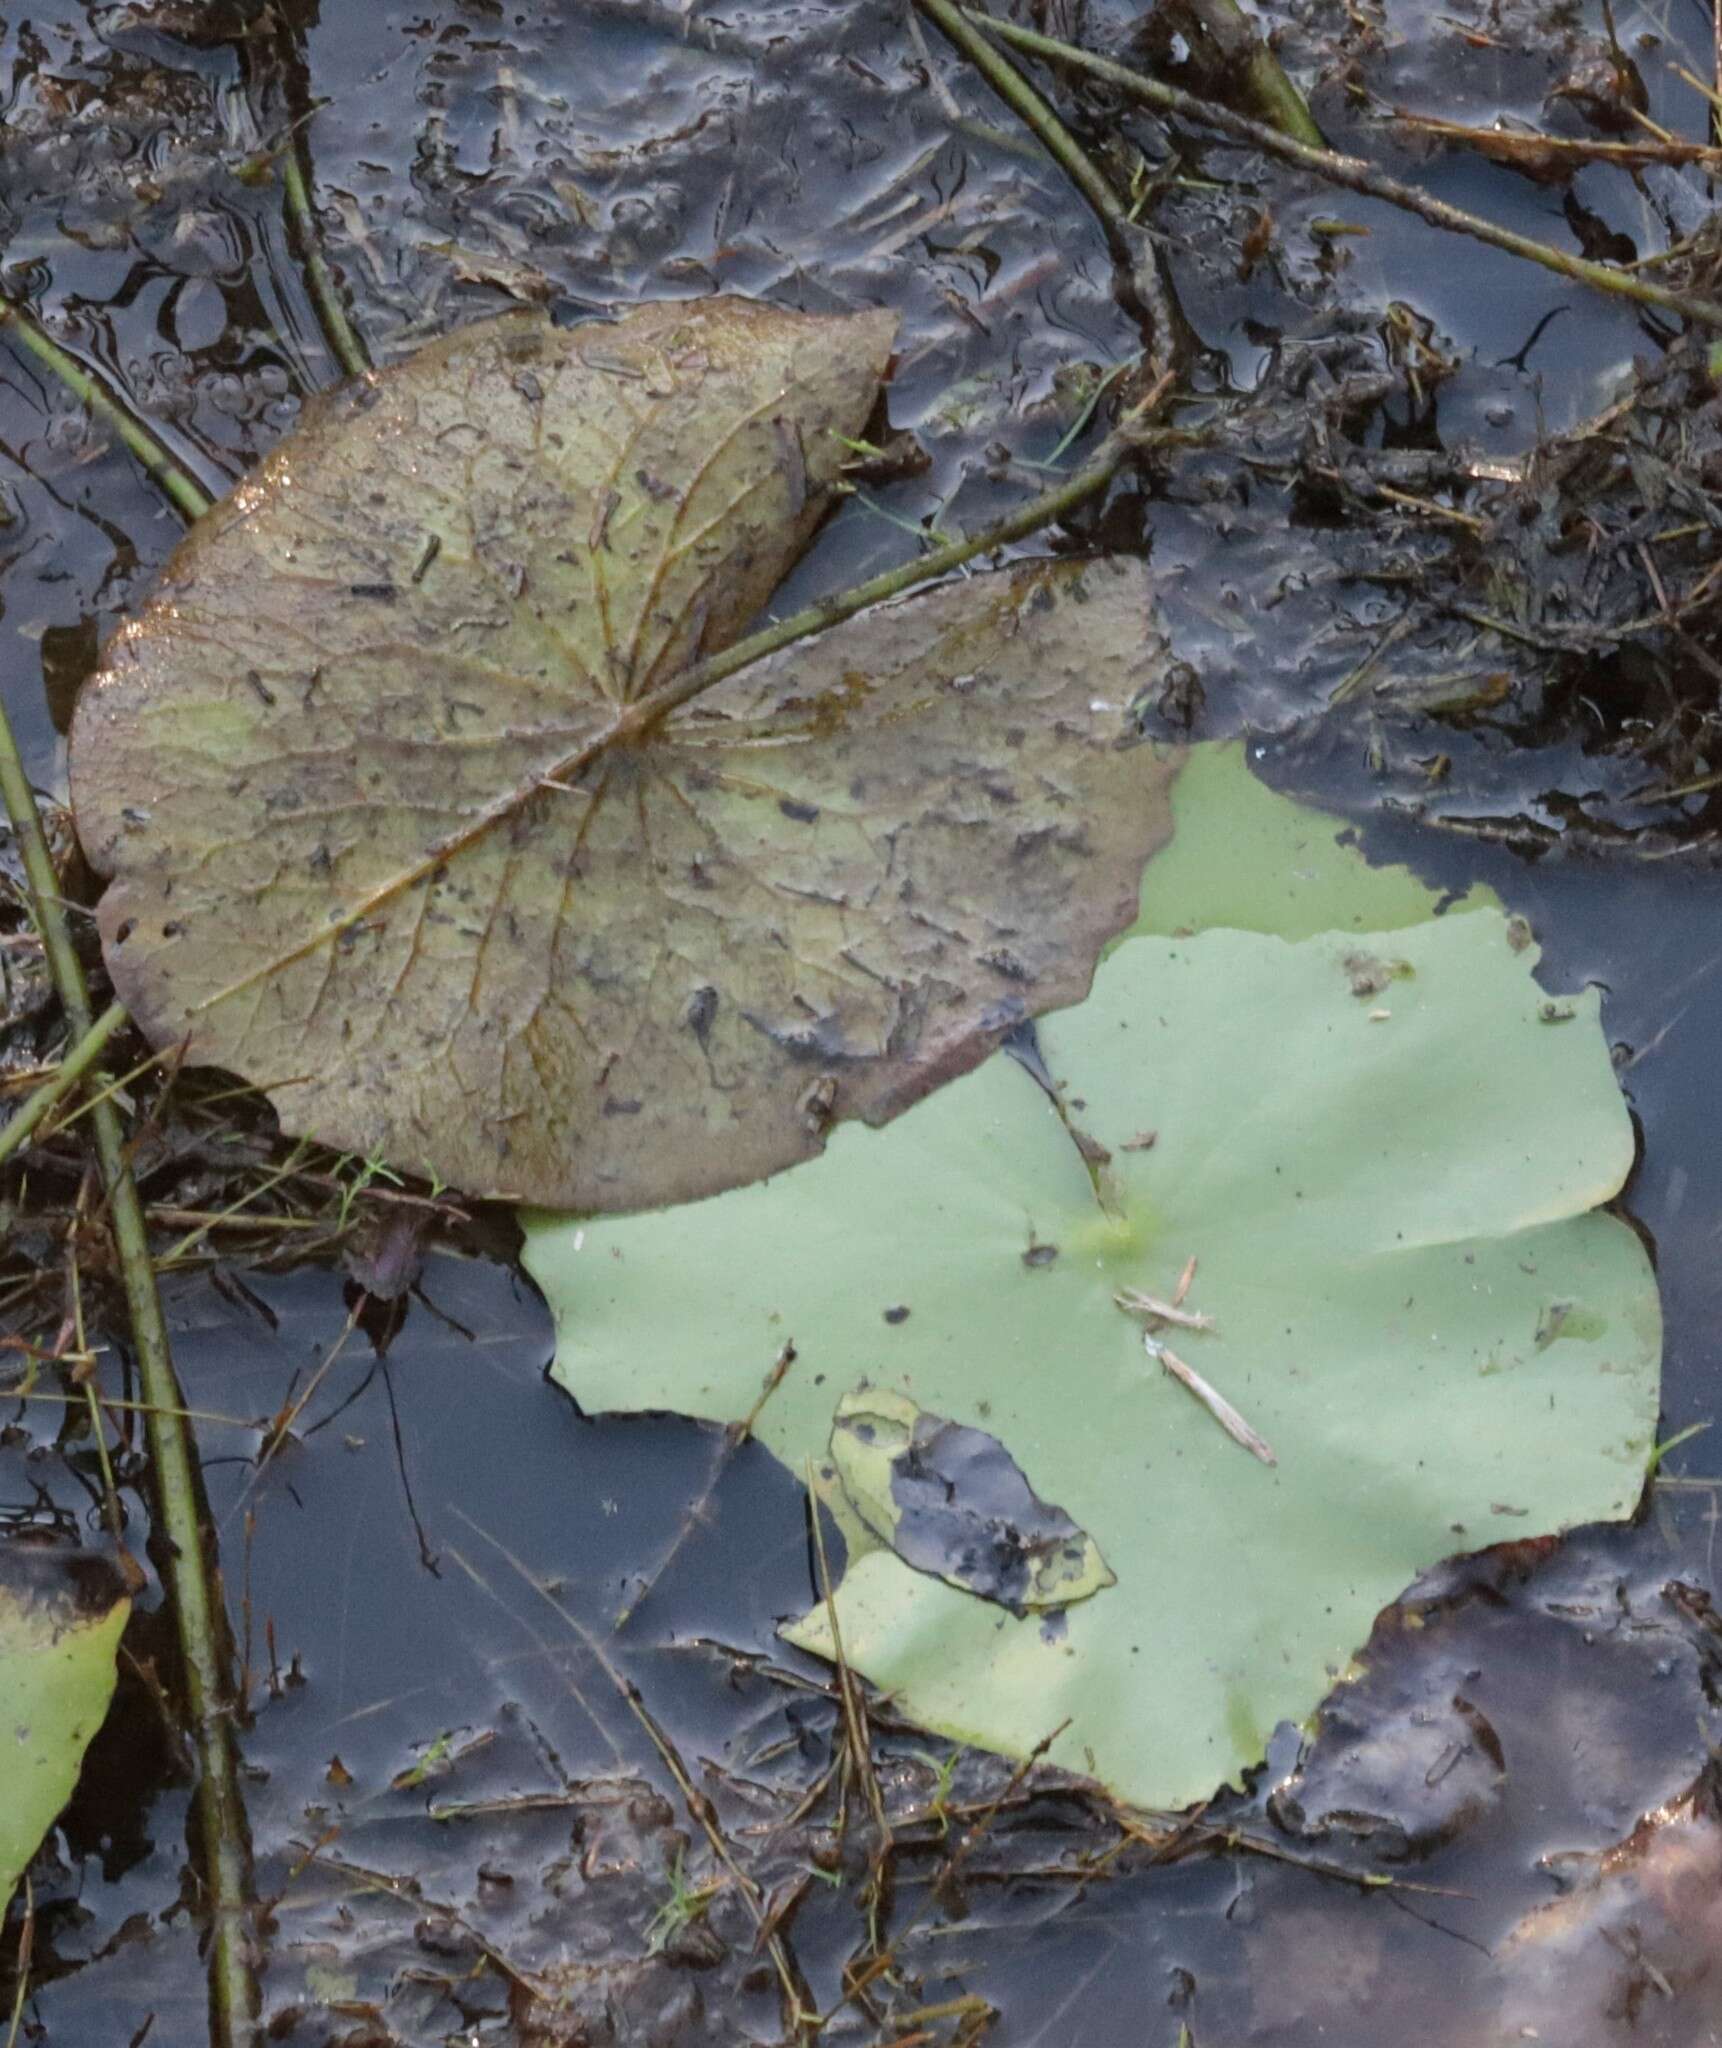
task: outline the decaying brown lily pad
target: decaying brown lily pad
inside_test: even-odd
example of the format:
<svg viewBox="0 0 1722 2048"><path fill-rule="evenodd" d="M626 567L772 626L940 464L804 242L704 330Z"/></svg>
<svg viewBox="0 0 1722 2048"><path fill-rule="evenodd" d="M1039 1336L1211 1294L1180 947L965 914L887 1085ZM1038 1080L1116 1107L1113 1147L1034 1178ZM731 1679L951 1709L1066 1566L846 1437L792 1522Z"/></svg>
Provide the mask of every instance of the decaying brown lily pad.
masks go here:
<svg viewBox="0 0 1722 2048"><path fill-rule="evenodd" d="M884 313L819 319L714 299L564 331L524 314L471 327L328 403L182 544L152 605L117 637L74 722L70 771L80 833L109 886L100 924L115 987L148 1034L266 1087L289 1129L469 1188L562 1207L625 1209L702 1196L809 1157L836 1118L886 1119L981 1058L1016 1021L1082 996L1099 946L1131 917L1141 863L1165 835L1170 763L1131 743L1130 699L1155 666L1145 571L1120 561L1042 563L958 582L864 615L748 669L662 716L651 694L746 627L814 528L878 393L895 323Z"/></svg>

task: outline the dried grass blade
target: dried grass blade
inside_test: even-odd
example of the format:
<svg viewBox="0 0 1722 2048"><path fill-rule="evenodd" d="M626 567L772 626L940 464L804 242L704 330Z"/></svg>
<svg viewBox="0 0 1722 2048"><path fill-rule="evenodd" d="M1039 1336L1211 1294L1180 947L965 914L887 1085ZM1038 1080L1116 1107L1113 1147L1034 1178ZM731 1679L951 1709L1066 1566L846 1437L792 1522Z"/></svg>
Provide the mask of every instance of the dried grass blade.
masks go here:
<svg viewBox="0 0 1722 2048"><path fill-rule="evenodd" d="M1144 1344L1147 1352L1201 1402L1229 1436L1269 1467L1277 1466L1277 1455L1266 1441L1221 1394L1175 1353L1145 1333Z"/></svg>

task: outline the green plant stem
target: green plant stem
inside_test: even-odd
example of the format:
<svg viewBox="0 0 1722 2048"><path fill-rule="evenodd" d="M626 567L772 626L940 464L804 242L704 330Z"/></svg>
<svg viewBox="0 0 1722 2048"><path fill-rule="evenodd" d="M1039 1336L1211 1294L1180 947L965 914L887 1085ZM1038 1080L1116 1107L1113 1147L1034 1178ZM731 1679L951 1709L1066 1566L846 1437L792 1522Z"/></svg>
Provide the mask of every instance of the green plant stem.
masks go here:
<svg viewBox="0 0 1722 2048"><path fill-rule="evenodd" d="M1157 377L1170 366L1175 330L1169 294L1151 236L1130 214L1110 185L1037 90L1005 56L977 30L957 0L913 0L1040 141L1099 218L1116 259L1122 264L1134 304L1152 325L1151 370Z"/></svg>
<svg viewBox="0 0 1722 2048"><path fill-rule="evenodd" d="M223 1650L224 1633L202 1527L195 1461L152 1265L142 1206L129 1165L119 1113L111 1098L94 1104L92 1122L119 1260L141 1386L166 1578L182 1656L187 1707L200 1767L197 1792L210 1930L209 1957L212 2033L217 2048L249 2048L257 2036L258 1991L252 1933L248 1839L232 1732L231 1697ZM63 1008L81 1045L94 1030L87 986L73 943L42 824L4 704L0 702L0 794L17 838L43 947Z"/></svg>
<svg viewBox="0 0 1722 2048"><path fill-rule="evenodd" d="M289 138L281 159L286 212L299 241L313 297L328 345L346 372L354 377L368 375L372 367L368 353L347 317L335 277L322 250L320 234L304 172L299 160L297 138Z"/></svg>
<svg viewBox="0 0 1722 2048"><path fill-rule="evenodd" d="M1233 0L1184 0L1186 4L1223 52L1241 54L1243 90L1264 121L1286 136L1320 150L1328 145L1306 102L1271 49Z"/></svg>
<svg viewBox="0 0 1722 2048"><path fill-rule="evenodd" d="M950 0L915 0L919 6L1038 138L1110 232L1129 219L1118 196L1038 92L966 18L965 11Z"/></svg>
<svg viewBox="0 0 1722 2048"><path fill-rule="evenodd" d="M1158 110L1211 128L1239 142L1297 166L1326 181L1406 210L1437 227L1474 238L1582 284L1653 307L1671 315L1722 331L1722 302L1671 291L1650 279L1542 244L1439 200L1383 172L1365 160L1296 141L1263 124L1066 43L967 8L967 17L997 38L1032 55L1079 70Z"/></svg>
<svg viewBox="0 0 1722 2048"><path fill-rule="evenodd" d="M624 717L642 728L755 661L919 585L949 573L981 555L992 553L1056 521L1105 489L1128 459L1145 449L1195 437L1146 427L1143 421L1164 396L1168 380L1164 374L1153 390L1110 432L1093 457L1065 483L1039 495L981 532L950 542L810 606L747 637L651 691L629 707Z"/></svg>
<svg viewBox="0 0 1722 2048"><path fill-rule="evenodd" d="M122 405L76 359L54 342L31 316L12 301L0 297L0 328L10 329L22 346L37 358L97 418L110 427L181 511L194 521L208 511L212 501L174 460L152 431Z"/></svg>
<svg viewBox="0 0 1722 2048"><path fill-rule="evenodd" d="M85 1075L96 1065L110 1040L127 1021L127 1014L121 1003L112 1003L63 1057L54 1075L39 1086L0 1130L0 1162L7 1160L28 1141L47 1115L76 1088Z"/></svg>

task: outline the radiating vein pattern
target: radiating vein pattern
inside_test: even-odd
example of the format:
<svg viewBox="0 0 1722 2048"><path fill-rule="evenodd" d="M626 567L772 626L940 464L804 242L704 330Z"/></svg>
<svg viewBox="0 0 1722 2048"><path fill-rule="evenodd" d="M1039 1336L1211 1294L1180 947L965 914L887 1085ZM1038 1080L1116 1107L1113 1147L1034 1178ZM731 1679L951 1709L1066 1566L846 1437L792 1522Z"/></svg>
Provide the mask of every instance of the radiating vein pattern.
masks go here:
<svg viewBox="0 0 1722 2048"><path fill-rule="evenodd" d="M468 329L319 406L257 474L187 538L150 607L117 637L74 722L71 777L80 832L109 885L100 919L115 986L148 1033L269 1087L288 1128L477 1190L570 1207L628 1209L692 1197L768 1173L817 1151L834 1117L886 1118L976 1060L1018 1020L1082 995L1100 944L1131 917L1142 860L1165 833L1170 759L1137 742L1134 704L1162 656L1142 567L1110 560L1022 565L876 610L730 678L625 745L607 730L621 707L746 630L830 503L846 446L867 424L894 332L884 313L821 319L716 299L564 331L519 314Z"/></svg>

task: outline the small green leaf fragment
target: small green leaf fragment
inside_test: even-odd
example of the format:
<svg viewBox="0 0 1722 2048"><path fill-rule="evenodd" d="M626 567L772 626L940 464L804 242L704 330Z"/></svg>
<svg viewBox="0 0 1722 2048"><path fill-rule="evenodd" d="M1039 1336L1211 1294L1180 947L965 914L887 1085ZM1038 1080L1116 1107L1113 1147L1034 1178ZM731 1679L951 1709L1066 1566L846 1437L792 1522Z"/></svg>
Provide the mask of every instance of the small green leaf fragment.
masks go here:
<svg viewBox="0 0 1722 2048"><path fill-rule="evenodd" d="M115 1654L132 1605L123 1577L110 1557L43 1538L34 1531L0 1540L0 1914L41 1841L75 1788L84 1753L106 1714L115 1684Z"/></svg>

